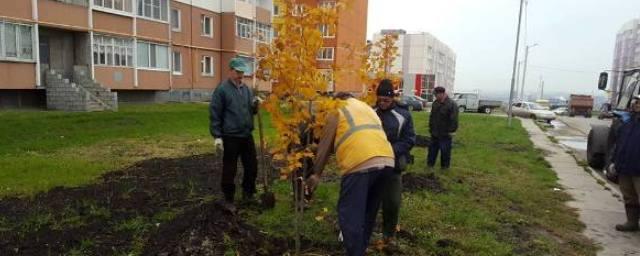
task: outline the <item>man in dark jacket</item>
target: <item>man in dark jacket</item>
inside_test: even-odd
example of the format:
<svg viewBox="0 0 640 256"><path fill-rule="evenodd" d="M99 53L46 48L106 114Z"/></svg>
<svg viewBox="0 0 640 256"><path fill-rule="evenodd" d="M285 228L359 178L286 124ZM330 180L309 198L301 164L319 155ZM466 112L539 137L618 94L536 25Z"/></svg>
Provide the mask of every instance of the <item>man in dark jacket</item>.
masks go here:
<svg viewBox="0 0 640 256"><path fill-rule="evenodd" d="M385 180L385 187L382 196L383 234L385 244L391 245L395 245L395 239L401 202L402 188L402 183L401 174L406 168L410 158L410 152L415 143L415 134L412 117L409 111L398 106L394 99L395 95L391 80L385 79L379 85L377 91L377 97L376 112L380 118L388 141L390 142L395 156L395 165L394 172L389 175Z"/></svg>
<svg viewBox="0 0 640 256"><path fill-rule="evenodd" d="M435 165L439 150L441 154L441 168L445 170L449 169L451 158L452 138L458 127L458 113L457 104L447 96L445 88L441 87L436 87L434 91L436 99L433 103L429 122L429 126L432 139L429 149L428 155L427 166L432 169Z"/></svg>
<svg viewBox="0 0 640 256"><path fill-rule="evenodd" d="M626 223L620 225L616 225L616 230L624 232L639 231L640 207L640 114L640 97L636 96L631 105L631 117L625 123L620 126L618 131L614 159L615 168L618 174L618 178L620 189L623 195L627 219Z"/></svg>
<svg viewBox="0 0 640 256"><path fill-rule="evenodd" d="M248 69L243 60L239 58L233 58L229 64L230 70L229 74L230 78L221 82L214 92L210 105L210 132L214 139L214 144L218 150L223 150L223 167L221 183L221 188L225 198L226 206L230 210L234 211L233 203L235 194L235 178L237 170L237 159L241 158L244 171L242 184L243 192L243 199L251 200L256 191L257 160L255 143L252 134L254 128L253 117L257 112L257 103L252 92L242 80Z"/></svg>

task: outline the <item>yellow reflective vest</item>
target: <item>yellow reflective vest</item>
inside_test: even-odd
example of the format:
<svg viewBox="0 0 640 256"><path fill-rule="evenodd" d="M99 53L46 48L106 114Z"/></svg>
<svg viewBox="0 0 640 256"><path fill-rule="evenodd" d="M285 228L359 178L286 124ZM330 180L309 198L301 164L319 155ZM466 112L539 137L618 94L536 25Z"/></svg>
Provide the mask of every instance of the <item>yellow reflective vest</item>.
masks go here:
<svg viewBox="0 0 640 256"><path fill-rule="evenodd" d="M387 139L382 127L380 119L372 108L365 103L356 99L351 98L346 101L346 105L339 110L339 118L334 145L336 154L336 158L342 176L349 173L355 168L366 161L375 157L385 157L394 158L394 154L391 146Z"/></svg>

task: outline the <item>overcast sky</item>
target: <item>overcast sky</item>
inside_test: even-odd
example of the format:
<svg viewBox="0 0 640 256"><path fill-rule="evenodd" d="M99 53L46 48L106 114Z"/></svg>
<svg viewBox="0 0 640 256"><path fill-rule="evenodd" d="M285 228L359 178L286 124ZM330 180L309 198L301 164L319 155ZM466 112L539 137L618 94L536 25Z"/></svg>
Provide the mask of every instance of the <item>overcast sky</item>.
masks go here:
<svg viewBox="0 0 640 256"><path fill-rule="evenodd" d="M429 32L451 47L457 53L456 82L456 90L479 90L489 93L503 91L508 92L512 71L519 0L369 0L368 38L382 29L404 29L410 32ZM540 44L530 51L526 91L536 92L542 75L545 82L545 91L591 93L597 90L597 81L598 73L611 67L616 33L629 20L640 17L640 0L529 0L527 39L529 44Z"/></svg>

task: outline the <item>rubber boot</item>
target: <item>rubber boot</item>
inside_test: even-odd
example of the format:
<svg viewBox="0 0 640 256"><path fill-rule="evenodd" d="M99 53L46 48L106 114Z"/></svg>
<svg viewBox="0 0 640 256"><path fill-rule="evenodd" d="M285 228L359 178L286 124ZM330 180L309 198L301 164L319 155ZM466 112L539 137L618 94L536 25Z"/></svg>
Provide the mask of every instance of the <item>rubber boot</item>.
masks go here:
<svg viewBox="0 0 640 256"><path fill-rule="evenodd" d="M640 229L639 225L640 211L640 207L632 207L629 206L625 207L627 218L627 222L623 224L617 225L616 226L616 230L623 232L632 232L637 231Z"/></svg>

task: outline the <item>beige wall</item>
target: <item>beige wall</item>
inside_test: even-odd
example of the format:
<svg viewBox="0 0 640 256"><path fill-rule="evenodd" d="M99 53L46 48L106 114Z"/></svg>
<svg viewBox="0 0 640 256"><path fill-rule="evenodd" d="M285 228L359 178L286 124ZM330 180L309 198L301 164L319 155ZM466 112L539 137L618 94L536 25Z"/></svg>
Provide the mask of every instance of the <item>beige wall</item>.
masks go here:
<svg viewBox="0 0 640 256"><path fill-rule="evenodd" d="M102 84L106 87L113 89L134 89L134 68L110 67L96 66L94 73L96 81Z"/></svg>
<svg viewBox="0 0 640 256"><path fill-rule="evenodd" d="M137 19L137 36L146 40L150 40L164 42L168 42L169 38L169 31L170 27L168 24L159 22L151 21L143 19Z"/></svg>
<svg viewBox="0 0 640 256"><path fill-rule="evenodd" d="M139 70L138 71L138 87L135 89L159 90L170 90L170 72L168 71Z"/></svg>
<svg viewBox="0 0 640 256"><path fill-rule="evenodd" d="M71 26L82 29L88 29L89 25L88 18L88 11L86 7L58 2L50 0L39 0L38 5L38 17L40 22L51 23L61 25Z"/></svg>
<svg viewBox="0 0 640 256"><path fill-rule="evenodd" d="M115 33L129 35L133 35L133 19L129 17L118 15L106 13L98 11L93 11L93 21L94 29L99 33Z"/></svg>
<svg viewBox="0 0 640 256"><path fill-rule="evenodd" d="M33 89L36 87L35 74L35 63L20 63L4 62L0 62L0 89Z"/></svg>
<svg viewBox="0 0 640 256"><path fill-rule="evenodd" d="M0 15L4 16L13 17L18 19L27 20L32 20L32 10L31 1L23 0L0 0Z"/></svg>

